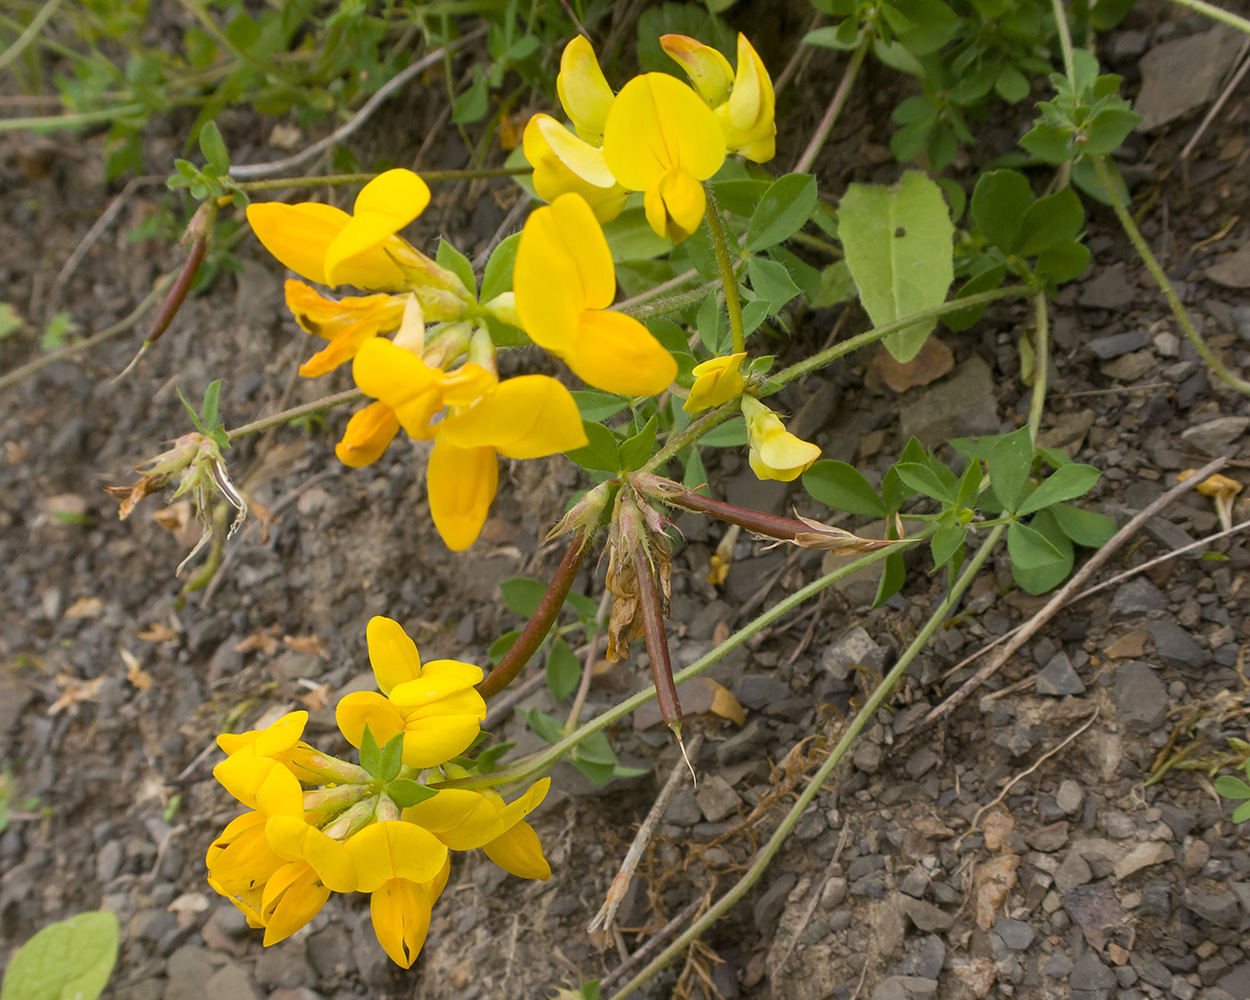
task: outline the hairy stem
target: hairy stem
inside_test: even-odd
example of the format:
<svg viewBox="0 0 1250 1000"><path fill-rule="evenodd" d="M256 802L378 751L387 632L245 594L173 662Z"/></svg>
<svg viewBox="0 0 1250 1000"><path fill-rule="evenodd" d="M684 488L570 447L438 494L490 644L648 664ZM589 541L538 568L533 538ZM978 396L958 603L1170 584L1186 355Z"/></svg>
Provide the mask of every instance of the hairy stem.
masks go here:
<svg viewBox="0 0 1250 1000"><path fill-rule="evenodd" d="M1048 379L1049 363L1048 304L1045 291L1038 291L1034 297L1035 310L1034 369L1032 391L1029 419L1030 436L1034 446L1036 446L1044 410Z"/></svg>
<svg viewBox="0 0 1250 1000"><path fill-rule="evenodd" d="M588 548L586 532L580 530L575 533L572 541L535 611L505 655L477 688L483 697L488 699L503 690L529 661L545 639L564 604Z"/></svg>
<svg viewBox="0 0 1250 1000"><path fill-rule="evenodd" d="M745 335L737 279L730 253L729 245L717 201L710 183L704 183L708 203L705 215L705 219L715 253L725 297L732 335L733 353L742 353L745 349Z"/></svg>
<svg viewBox="0 0 1250 1000"><path fill-rule="evenodd" d="M998 543L1004 529L1000 526L992 531L954 585L892 669L880 682L852 721L848 724L837 745L811 779L802 793L741 879L697 921L612 997L612 1000L624 1000L657 972L663 968L709 928L757 882L806 809L862 730L973 580Z"/></svg>
<svg viewBox="0 0 1250 1000"><path fill-rule="evenodd" d="M683 430L668 440L664 446L642 467L641 472L651 472L661 467L716 426L740 412L741 406L739 400L732 400L722 405L707 411Z"/></svg>
<svg viewBox="0 0 1250 1000"><path fill-rule="evenodd" d="M1224 382L1241 393L1250 394L1250 384L1229 371L1210 349L1194 326L1170 281L1153 254L1127 207L1122 201L1104 156L1092 157L1099 178L1110 199L1112 207L1123 228L1168 302L1174 315L1190 341L1209 368Z"/></svg>
<svg viewBox="0 0 1250 1000"><path fill-rule="evenodd" d="M1201 0L1171 0L1173 2L1203 14L1245 33L1250 34L1250 20L1246 19Z"/></svg>
<svg viewBox="0 0 1250 1000"><path fill-rule="evenodd" d="M228 440L233 441L238 438L263 431L301 417L310 415L322 410L355 402L365 397L359 389L352 389L290 408L241 426L228 432Z"/></svg>

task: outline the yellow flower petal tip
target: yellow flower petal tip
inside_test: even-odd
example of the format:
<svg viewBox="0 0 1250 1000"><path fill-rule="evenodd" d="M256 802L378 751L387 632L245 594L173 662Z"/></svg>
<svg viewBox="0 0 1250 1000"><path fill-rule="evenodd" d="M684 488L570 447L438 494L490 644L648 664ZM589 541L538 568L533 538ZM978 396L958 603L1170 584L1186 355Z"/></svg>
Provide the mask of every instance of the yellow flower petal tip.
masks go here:
<svg viewBox="0 0 1250 1000"><path fill-rule="evenodd" d="M603 74L591 45L584 36L577 35L567 44L562 54L560 69L557 79L557 90L560 101L566 113L576 126L579 136L588 143L597 144L601 141L605 122L614 98L612 91Z"/></svg>
<svg viewBox="0 0 1250 1000"><path fill-rule="evenodd" d="M771 79L763 62L744 35L738 34L737 68L732 90L728 99L714 110L721 123L728 149L758 163L768 162L775 154L775 93Z"/></svg>
<svg viewBox="0 0 1250 1000"><path fill-rule="evenodd" d="M734 82L734 71L728 60L716 49L687 36L678 34L667 34L660 37L660 45L668 55L678 62L689 77L693 85L708 106L714 108L727 99Z"/></svg>
<svg viewBox="0 0 1250 1000"><path fill-rule="evenodd" d="M696 413L723 404L741 395L745 384L741 371L741 365L747 354L743 353L710 359L695 366L693 370L696 379L682 408L687 412Z"/></svg>
<svg viewBox="0 0 1250 1000"><path fill-rule="evenodd" d="M763 404L752 397L747 396L742 399L742 408L747 424L750 466L759 479L792 482L820 457L820 447L803 440L786 430L780 418Z"/></svg>
<svg viewBox="0 0 1250 1000"><path fill-rule="evenodd" d="M391 407L381 402L374 402L352 416L340 441L336 444L335 452L339 460L350 467L363 467L371 464L380 458L399 430L400 424Z"/></svg>
<svg viewBox="0 0 1250 1000"><path fill-rule="evenodd" d="M397 622L383 616L373 616L367 625L366 638L370 663L380 690L387 695L396 685L419 678L421 674L421 660L415 643Z"/></svg>

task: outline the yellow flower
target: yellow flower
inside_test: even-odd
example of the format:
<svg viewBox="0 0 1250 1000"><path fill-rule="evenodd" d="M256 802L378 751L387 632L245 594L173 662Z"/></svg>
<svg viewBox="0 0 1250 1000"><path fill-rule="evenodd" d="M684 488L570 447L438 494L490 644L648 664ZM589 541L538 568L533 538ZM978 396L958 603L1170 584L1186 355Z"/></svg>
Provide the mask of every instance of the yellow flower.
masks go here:
<svg viewBox="0 0 1250 1000"><path fill-rule="evenodd" d="M628 190L643 191L646 217L656 233L679 243L695 231L703 216L707 200L701 182L713 176L723 163L727 147L720 122L694 90L667 74L649 73L634 78L620 91L608 114L605 126L603 152L607 165L620 184Z"/></svg>
<svg viewBox="0 0 1250 1000"><path fill-rule="evenodd" d="M534 168L532 182L538 195L549 203L565 193L577 193L585 199L599 222L606 223L617 217L623 209L628 193L616 180L608 168L601 150L576 137L550 115L536 114L528 122L523 134L523 147L526 158Z"/></svg>
<svg viewBox="0 0 1250 1000"><path fill-rule="evenodd" d="M225 789L245 806L263 812L266 816L281 815L303 816L303 793L297 778L285 764L271 758L257 755L254 746L245 744L239 747L214 768L213 775Z"/></svg>
<svg viewBox="0 0 1250 1000"><path fill-rule="evenodd" d="M562 54L560 70L557 79L557 91L560 101L582 140L593 145L601 145L607 116L614 99L614 95L603 74L591 45L583 35L576 35L566 46Z"/></svg>
<svg viewBox="0 0 1250 1000"><path fill-rule="evenodd" d="M366 631L370 661L383 695L372 692L355 692L341 698L336 709L336 719L343 734L353 746L360 747L366 725L379 745L384 746L391 738L403 733L403 763L416 768L435 766L465 751L476 739L486 712L485 702L474 686L482 680L482 669L471 664L443 659L422 665L415 645L395 621L379 616L372 618Z"/></svg>
<svg viewBox="0 0 1250 1000"><path fill-rule="evenodd" d="M205 859L211 886L220 894L230 899L247 916L251 927L263 926L260 910L263 886L273 874L287 862L271 848L265 835L266 815L259 811L251 811L234 818L210 845Z"/></svg>
<svg viewBox="0 0 1250 1000"><path fill-rule="evenodd" d="M352 368L358 387L387 406L410 436L423 439L436 438L427 469L427 483L432 520L444 541L455 552L468 548L479 535L498 485L497 455L515 459L544 457L584 446L587 442L577 405L566 388L549 376L527 375L496 383L493 375L472 362L448 373L429 366L409 351L377 337L361 346ZM430 421L443 407L451 407L447 416L435 425Z"/></svg>
<svg viewBox="0 0 1250 1000"><path fill-rule="evenodd" d="M737 74L719 51L687 36L673 34L662 36L660 42L665 51L683 67L697 90L720 122L728 150L760 163L770 161L775 153L775 96L772 82L762 61L744 35L739 33L737 45Z"/></svg>
<svg viewBox="0 0 1250 1000"><path fill-rule="evenodd" d="M739 368L747 353L743 352L733 355L714 358L696 365L693 369L696 380L683 407L686 412L695 413L723 404L741 395L745 383Z"/></svg>
<svg viewBox="0 0 1250 1000"><path fill-rule="evenodd" d="M430 832L409 822L398 820L374 823L351 837L346 845L356 865L359 891L371 893L370 910L375 933L382 947L396 964L408 969L415 960L424 942L429 929L431 909L446 885L450 868L448 851Z"/></svg>
<svg viewBox="0 0 1250 1000"><path fill-rule="evenodd" d="M781 420L770 409L753 397L743 396L742 409L746 420L750 450L749 463L758 478L791 482L815 462L821 453L819 447L801 439L786 430Z"/></svg>
<svg viewBox="0 0 1250 1000"><path fill-rule="evenodd" d="M361 344L368 338L398 329L403 316L407 297L383 294L360 297L348 297L338 301L323 297L305 283L291 279L285 282L286 303L302 329L330 342L328 346L316 354L298 370L304 377L315 377L333 370L353 357Z"/></svg>
<svg viewBox="0 0 1250 1000"><path fill-rule="evenodd" d="M546 880L551 874L536 833L524 818L542 802L550 786L550 778L543 778L513 802L507 803L493 790L481 792L464 789L445 789L403 811L403 818L428 830L451 849L461 851L482 848L494 863L518 877Z"/></svg>
<svg viewBox="0 0 1250 1000"><path fill-rule="evenodd" d="M336 444L335 452L340 461L351 467L363 467L371 464L382 455L399 430L400 424L393 410L384 403L374 402L354 414L350 419L340 441Z"/></svg>
<svg viewBox="0 0 1250 1000"><path fill-rule="evenodd" d="M536 343L563 360L586 382L605 391L630 396L655 395L666 389L678 372L673 357L640 322L620 312L608 311L617 291L612 257L601 229L585 200L573 193L557 198L551 205L533 211L525 225L518 245L513 277L516 308L524 330Z"/></svg>

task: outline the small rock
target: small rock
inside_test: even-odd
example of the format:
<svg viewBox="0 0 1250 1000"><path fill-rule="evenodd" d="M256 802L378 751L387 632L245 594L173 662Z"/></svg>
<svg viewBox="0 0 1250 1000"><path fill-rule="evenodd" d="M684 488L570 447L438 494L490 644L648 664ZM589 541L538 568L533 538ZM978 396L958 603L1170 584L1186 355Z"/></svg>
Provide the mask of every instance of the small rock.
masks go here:
<svg viewBox="0 0 1250 1000"><path fill-rule="evenodd" d="M1034 938L1035 932L1028 924L1018 920L1004 917L999 917L993 928L1010 951L1021 952L1027 950Z"/></svg>
<svg viewBox="0 0 1250 1000"><path fill-rule="evenodd" d="M1136 127L1139 132L1149 132L1196 110L1214 98L1222 76L1230 68L1238 50L1238 37L1226 27L1218 26L1205 32L1163 42L1153 48L1140 59L1142 85L1133 109L1143 117Z"/></svg>
<svg viewBox="0 0 1250 1000"><path fill-rule="evenodd" d="M1139 576L1120 586L1111 602L1110 615L1111 620L1121 620L1145 614L1151 611L1164 611L1167 606L1166 598L1150 581Z"/></svg>
<svg viewBox="0 0 1250 1000"><path fill-rule="evenodd" d="M1250 417L1229 416L1218 418L1189 428L1182 432L1181 437L1186 443L1204 453L1210 455L1219 455L1242 435L1250 423Z"/></svg>
<svg viewBox="0 0 1250 1000"><path fill-rule="evenodd" d="M909 757L904 768L910 777L915 780L921 777L937 764L939 759L936 753L927 747L922 747Z"/></svg>
<svg viewBox="0 0 1250 1000"><path fill-rule="evenodd" d="M735 812L742 800L724 778L719 775L712 775L705 780L696 795L696 799L705 819L713 823L719 822Z"/></svg>
<svg viewBox="0 0 1250 1000"><path fill-rule="evenodd" d="M101 847L96 857L96 870L98 882L108 883L119 874L124 858L123 846L119 840L110 840Z"/></svg>
<svg viewBox="0 0 1250 1000"><path fill-rule="evenodd" d="M1185 978L1180 975L1174 975L1171 982L1170 991L1177 1000L1193 1000L1197 992L1197 988Z"/></svg>
<svg viewBox="0 0 1250 1000"><path fill-rule="evenodd" d="M936 993L938 986L937 980L914 976L890 976L881 982L872 993L873 1000L930 1000Z"/></svg>
<svg viewBox="0 0 1250 1000"><path fill-rule="evenodd" d="M1143 981L1160 989L1170 989L1173 974L1155 956L1139 951L1131 953L1130 962L1132 967Z"/></svg>
<svg viewBox="0 0 1250 1000"><path fill-rule="evenodd" d="M1152 732L1162 724L1168 711L1169 699L1166 688L1151 668L1145 662L1133 661L1118 668L1112 699L1116 706L1118 719L1127 733L1142 735Z"/></svg>
<svg viewBox="0 0 1250 1000"><path fill-rule="evenodd" d="M1032 832L1026 839L1028 844L1038 851L1044 853L1050 853L1058 850L1068 843L1069 837L1069 824L1065 821L1060 821L1040 828Z"/></svg>
<svg viewBox="0 0 1250 1000"><path fill-rule="evenodd" d="M1081 787L1075 780L1065 779L1060 785L1056 793L1056 802L1060 809L1068 815L1074 815L1080 808L1085 796Z"/></svg>
<svg viewBox="0 0 1250 1000"><path fill-rule="evenodd" d="M1191 888L1185 888L1184 903L1194 914L1210 923L1221 927L1236 928L1240 922L1239 909L1236 896L1232 892L1224 891L1208 893Z"/></svg>
<svg viewBox="0 0 1250 1000"><path fill-rule="evenodd" d="M1182 627L1172 622L1164 620L1150 622L1149 627L1156 649L1160 657L1170 662L1196 667L1205 664L1207 660L1207 654Z"/></svg>
<svg viewBox="0 0 1250 1000"><path fill-rule="evenodd" d="M1137 296L1136 284L1128 278L1124 262L1118 262L1098 272L1083 284L1079 301L1081 306L1110 310L1126 310L1132 305Z"/></svg>
<svg viewBox="0 0 1250 1000"><path fill-rule="evenodd" d="M1197 814L1194 810L1182 809L1168 803L1161 803L1159 807L1163 822L1170 828L1178 841L1183 841L1193 830L1197 824Z"/></svg>
<svg viewBox="0 0 1250 1000"><path fill-rule="evenodd" d="M1060 893L1065 895L1072 889L1090 882L1093 877L1092 872L1088 864L1074 848L1069 851L1064 861L1054 874L1055 886Z"/></svg>
<svg viewBox="0 0 1250 1000"><path fill-rule="evenodd" d="M1104 648L1104 652L1110 659L1135 659L1140 657L1144 654L1146 641L1151 637L1146 629L1135 629L1118 638Z"/></svg>
<svg viewBox="0 0 1250 1000"><path fill-rule="evenodd" d="M770 887L759 897L753 908L753 917L757 930L767 938L771 936L784 909L789 895L797 883L797 876L793 873L788 872L779 875Z"/></svg>
<svg viewBox="0 0 1250 1000"><path fill-rule="evenodd" d="M1076 672L1067 654L1061 652L1054 655L1038 675L1036 681L1037 694L1055 696L1081 695L1086 690L1085 686Z"/></svg>
<svg viewBox="0 0 1250 1000"><path fill-rule="evenodd" d="M1170 919L1172 910L1171 886L1166 882L1155 882L1142 890L1139 912L1142 916L1155 917L1165 921Z"/></svg>
<svg viewBox="0 0 1250 1000"><path fill-rule="evenodd" d="M1100 368L1104 375L1122 382L1135 382L1153 371L1157 367L1158 361L1150 350L1143 350L1118 358L1113 361L1103 363Z"/></svg>
<svg viewBox="0 0 1250 1000"><path fill-rule="evenodd" d="M1175 859L1175 852L1168 843L1152 841L1140 844L1123 857L1116 865L1114 872L1117 879L1122 880L1145 868Z"/></svg>
<svg viewBox="0 0 1250 1000"><path fill-rule="evenodd" d="M208 981L205 987L205 995L209 998L230 998L230 1000L260 1000L260 995L255 985L244 969L231 963L218 970Z"/></svg>
<svg viewBox="0 0 1250 1000"><path fill-rule="evenodd" d="M1110 990L1118 984L1114 972L1101 963L1092 951L1086 951L1075 964L1070 975L1070 985L1073 990Z"/></svg>
<svg viewBox="0 0 1250 1000"><path fill-rule="evenodd" d="M687 787L681 789L674 795L667 808L663 817L666 822L682 826L692 826L701 820L702 814L694 790Z"/></svg>
<svg viewBox="0 0 1250 1000"><path fill-rule="evenodd" d="M1108 837L1115 840L1123 840L1134 836L1137 832L1136 823L1126 814L1117 810L1112 810L1103 814L1101 818L1102 827L1106 832Z"/></svg>
<svg viewBox="0 0 1250 1000"><path fill-rule="evenodd" d="M885 664L885 651L873 641L867 630L859 625L847 632L826 649L821 660L821 667L832 675L835 680L845 681L856 667L865 667L880 674Z"/></svg>
<svg viewBox="0 0 1250 1000"><path fill-rule="evenodd" d="M1211 280L1226 287L1239 289L1250 288L1250 245L1244 245L1237 250L1223 254L1213 263L1206 268L1206 276Z"/></svg>
<svg viewBox="0 0 1250 1000"><path fill-rule="evenodd" d="M934 905L918 899L905 898L901 900L903 910L918 930L925 932L944 931L948 930L952 927L954 922L953 917Z"/></svg>
<svg viewBox="0 0 1250 1000"><path fill-rule="evenodd" d="M791 696L789 685L770 674L746 674L739 680L737 697L739 702L748 709L760 710L771 704L783 701Z"/></svg>
<svg viewBox="0 0 1250 1000"><path fill-rule="evenodd" d="M900 891L914 898L922 898L929 887L929 878L922 868L918 865L912 867L904 877L899 886Z"/></svg>
<svg viewBox="0 0 1250 1000"><path fill-rule="evenodd" d="M933 933L917 940L913 937L906 940L905 944L907 953L900 965L900 971L903 975L935 980L939 978L946 956L946 947L942 939Z"/></svg>
<svg viewBox="0 0 1250 1000"><path fill-rule="evenodd" d="M1088 342L1088 347L1099 360L1111 360L1146 347L1150 342L1150 335L1145 330L1096 338Z"/></svg>
<svg viewBox="0 0 1250 1000"><path fill-rule="evenodd" d="M880 768L883 757L882 747L878 744L870 742L860 742L853 751L852 760L855 767L867 773L876 773Z"/></svg>
<svg viewBox="0 0 1250 1000"><path fill-rule="evenodd" d="M1250 1000L1250 963L1244 963L1236 967L1229 973L1218 981L1218 987L1237 1000Z"/></svg>
<svg viewBox="0 0 1250 1000"><path fill-rule="evenodd" d="M1053 953L1042 968L1042 972L1047 976L1057 979L1067 978L1071 973L1073 966L1072 962L1064 952L1058 951Z"/></svg>
<svg viewBox="0 0 1250 1000"><path fill-rule="evenodd" d="M987 362L975 354L956 369L947 380L930 388L914 403L903 407L900 416L900 429L903 440L914 436L926 444L933 446L954 436L973 436L997 433L999 428L994 377Z"/></svg>
<svg viewBox="0 0 1250 1000"><path fill-rule="evenodd" d="M258 983L269 988L291 988L314 985L317 981L317 976L309 962L306 948L302 940L289 940L263 950L255 965L255 976Z"/></svg>

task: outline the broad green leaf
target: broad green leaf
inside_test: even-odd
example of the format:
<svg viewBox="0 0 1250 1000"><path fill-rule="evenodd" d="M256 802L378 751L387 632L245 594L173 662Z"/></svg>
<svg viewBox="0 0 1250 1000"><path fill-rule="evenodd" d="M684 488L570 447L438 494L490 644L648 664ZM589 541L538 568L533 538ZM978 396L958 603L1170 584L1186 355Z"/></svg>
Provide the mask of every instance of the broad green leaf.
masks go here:
<svg viewBox="0 0 1250 1000"><path fill-rule="evenodd" d="M596 390L574 390L571 394L577 404L583 420L590 422L599 422L605 420L626 408L629 404L627 399Z"/></svg>
<svg viewBox="0 0 1250 1000"><path fill-rule="evenodd" d="M759 298L771 303L772 311L778 310L798 294L800 290L783 264L765 258L749 257L747 264L747 272L752 289Z"/></svg>
<svg viewBox="0 0 1250 1000"><path fill-rule="evenodd" d="M489 89L487 77L478 73L469 87L457 96L453 104L451 119L452 124L457 125L474 123L485 117L489 109Z"/></svg>
<svg viewBox="0 0 1250 1000"><path fill-rule="evenodd" d="M940 187L920 172L908 171L896 187L851 184L839 209L839 232L850 271L874 325L881 326L943 303L953 278L953 227ZM915 357L937 321L926 319L885 337L882 341L895 359L903 363Z"/></svg>
<svg viewBox="0 0 1250 1000"><path fill-rule="evenodd" d="M219 130L215 122L209 121L200 129L199 138L200 149L207 163L216 171L219 176L227 174L230 168L228 152Z"/></svg>
<svg viewBox="0 0 1250 1000"><path fill-rule="evenodd" d="M1018 527L1034 531L1037 537L1051 545L1059 554L1059 558L1036 565L1019 564L1012 556L1013 579L1030 594L1040 594L1052 589L1069 576L1074 563L1074 552L1071 542L1063 533L1049 511L1043 511L1033 519L1032 525L1026 526L1014 522L1009 529L1008 540L1011 554L1012 531ZM1020 532L1015 538L1020 544Z"/></svg>
<svg viewBox="0 0 1250 1000"><path fill-rule="evenodd" d="M693 446L687 453L684 463L682 484L690 489L708 496L708 480L707 473L698 448Z"/></svg>
<svg viewBox="0 0 1250 1000"><path fill-rule="evenodd" d="M702 437L699 442L701 446L720 447L735 447L745 445L747 441L747 432L744 418L736 416L714 428Z"/></svg>
<svg viewBox="0 0 1250 1000"><path fill-rule="evenodd" d="M524 618L529 618L535 613L548 586L537 579L525 577L516 577L503 581L499 586L505 602L514 613Z"/></svg>
<svg viewBox="0 0 1250 1000"><path fill-rule="evenodd" d="M1031 570L1062 561L1063 555L1058 548L1039 531L1019 522L1012 522L1008 530L1008 551L1013 566L1025 570Z"/></svg>
<svg viewBox="0 0 1250 1000"><path fill-rule="evenodd" d="M583 419L583 427L589 441L588 446L565 453L569 459L586 469L609 472L618 472L620 466L617 439L611 430L599 423Z"/></svg>
<svg viewBox="0 0 1250 1000"><path fill-rule="evenodd" d="M1015 252L1021 241L1022 223L1033 200L1032 190L1025 176L1014 170L994 170L982 174L978 180L971 199L971 211L973 220L990 241L1008 254Z"/></svg>
<svg viewBox="0 0 1250 1000"><path fill-rule="evenodd" d="M525 710L517 708L518 713L524 720L530 729L547 742L553 744L562 739L564 734L562 724L552 717L535 709Z"/></svg>
<svg viewBox="0 0 1250 1000"><path fill-rule="evenodd" d="M911 488L945 504L951 504L954 500L954 494L932 469L928 464L908 462L902 462L893 466L900 478Z"/></svg>
<svg viewBox="0 0 1250 1000"><path fill-rule="evenodd" d="M488 655L492 665L497 665L519 637L521 630L517 629L507 632L494 641L489 648Z"/></svg>
<svg viewBox="0 0 1250 1000"><path fill-rule="evenodd" d="M811 308L826 308L844 302L856 294L857 290L845 260L839 260L820 271L820 284L816 297L810 301Z"/></svg>
<svg viewBox="0 0 1250 1000"><path fill-rule="evenodd" d="M806 174L786 174L774 181L764 194L748 223L745 247L747 252L754 253L783 242L800 229L811 216L817 202L817 185L814 177Z"/></svg>
<svg viewBox="0 0 1250 1000"><path fill-rule="evenodd" d="M958 291L955 296L956 300L996 289L1002 284L1006 273L1006 265L998 264L992 266L969 279ZM952 331L961 331L970 328L980 319L988 307L988 303L951 313L943 317L942 322Z"/></svg>
<svg viewBox="0 0 1250 1000"><path fill-rule="evenodd" d="M1091 261L1090 250L1083 244L1072 241L1051 248L1038 255L1036 271L1040 275L1049 278L1057 284L1061 284L1081 276L1087 269Z"/></svg>
<svg viewBox="0 0 1250 1000"><path fill-rule="evenodd" d="M962 548L967 531L966 527L962 525L955 525L938 529L931 538L930 542L935 571L943 566Z"/></svg>
<svg viewBox="0 0 1250 1000"><path fill-rule="evenodd" d="M521 233L515 233L501 241L491 254L484 269L480 295L483 303L489 302L499 295L512 289L512 272Z"/></svg>
<svg viewBox="0 0 1250 1000"><path fill-rule="evenodd" d="M1092 488L1102 473L1093 466L1073 463L1065 466L1057 470L1037 487L1024 501L1015 512L1018 516L1022 517L1059 502L1069 500L1082 495Z"/></svg>
<svg viewBox="0 0 1250 1000"><path fill-rule="evenodd" d="M598 604L594 599L573 591L566 596L566 603L575 610L583 621L589 623L595 622L598 614Z"/></svg>
<svg viewBox="0 0 1250 1000"><path fill-rule="evenodd" d="M1027 97L1030 92L1030 84L1028 78L1013 65L1004 66L995 82L994 89L1008 103L1015 104Z"/></svg>
<svg viewBox="0 0 1250 1000"><path fill-rule="evenodd" d="M1067 129L1051 122L1043 121L1028 132L1020 139L1019 144L1029 152L1046 162L1056 164L1066 162L1072 158L1071 132Z"/></svg>
<svg viewBox="0 0 1250 1000"><path fill-rule="evenodd" d="M883 13L893 14L892 22L899 40L912 55L921 56L936 52L959 32L960 19L947 5L937 0L893 0L888 4L882 4Z"/></svg>
<svg viewBox="0 0 1250 1000"><path fill-rule="evenodd" d="M843 51L853 50L859 43L859 24L854 18L848 18L836 26L829 26L818 28L808 32L802 39L803 44L828 48Z"/></svg>
<svg viewBox="0 0 1250 1000"><path fill-rule="evenodd" d="M549 691L557 701L561 701L575 690L580 683L582 672L582 665L563 639L556 639L553 643L547 659L546 668L546 681Z"/></svg>
<svg viewBox="0 0 1250 1000"><path fill-rule="evenodd" d="M476 294L477 286L471 262L458 250L447 241L441 237L436 255L436 260L439 265L455 273L471 294Z"/></svg>
<svg viewBox="0 0 1250 1000"><path fill-rule="evenodd" d="M1126 108L1105 108L1097 113L1084 129L1084 141L1081 147L1084 153L1091 156L1109 154L1118 148L1141 120L1142 116Z"/></svg>
<svg viewBox="0 0 1250 1000"><path fill-rule="evenodd" d="M1090 548L1099 548L1115 534L1118 529L1116 522L1104 514L1079 508L1063 503L1057 503L1048 508L1067 537L1078 544Z"/></svg>
<svg viewBox="0 0 1250 1000"><path fill-rule="evenodd" d="M822 272L782 246L775 246L768 251L769 256L787 270L789 277L810 304L821 296Z"/></svg>
<svg viewBox="0 0 1250 1000"><path fill-rule="evenodd" d="M1217 793L1225 798L1240 799L1250 799L1250 785L1238 778L1228 775L1224 775L1216 779L1214 786Z"/></svg>
<svg viewBox="0 0 1250 1000"><path fill-rule="evenodd" d="M211 432L218 425L220 395L222 383L222 379L216 379L208 385L205 391L201 411L204 427Z"/></svg>
<svg viewBox="0 0 1250 1000"><path fill-rule="evenodd" d="M877 492L863 475L850 464L833 460L821 460L812 465L803 475L803 486L812 497L827 506L853 514L876 517L886 517L887 510Z"/></svg>
<svg viewBox="0 0 1250 1000"><path fill-rule="evenodd" d="M1076 163L1072 171L1072 181L1076 186L1102 204L1111 205L1112 200L1097 174L1093 160L1084 157ZM1113 185L1122 204L1130 204L1131 200L1126 184L1113 158L1107 158L1103 161L1111 174Z"/></svg>
<svg viewBox="0 0 1250 1000"><path fill-rule="evenodd" d="M614 262L652 259L671 250L674 244L666 238L658 236L647 221L643 208L630 208L602 227Z"/></svg>
<svg viewBox="0 0 1250 1000"><path fill-rule="evenodd" d="M1033 447L1028 428L1024 427L1017 431L1000 437L990 452L987 462L991 488L1005 510L1014 512L1031 470L1033 458Z"/></svg>
<svg viewBox="0 0 1250 1000"><path fill-rule="evenodd" d="M726 326L724 309L722 309L715 293L711 293L703 302L696 316L696 329L703 347L711 354L715 355L720 340L722 329Z"/></svg>
<svg viewBox="0 0 1250 1000"><path fill-rule="evenodd" d="M652 416L639 432L626 440L619 446L620 463L623 470L631 471L640 468L651 456L655 447L658 422L656 416Z"/></svg>
<svg viewBox="0 0 1250 1000"><path fill-rule="evenodd" d="M768 180L761 178L736 178L713 183L714 194L720 207L724 210L745 219L750 219L770 185Z"/></svg>
<svg viewBox="0 0 1250 1000"><path fill-rule="evenodd" d="M1059 191L1036 201L1024 212L1020 228L1021 241L1018 248L1019 256L1030 257L1035 256L1060 244L1074 240L1079 234L1084 224L1084 210L1079 197L1071 187L1065 187Z"/></svg>
<svg viewBox="0 0 1250 1000"><path fill-rule="evenodd" d="M119 921L113 912L98 911L78 914L66 920L46 925L12 956L0 987L0 1000L95 1000L106 987L117 958L119 939Z"/></svg>

